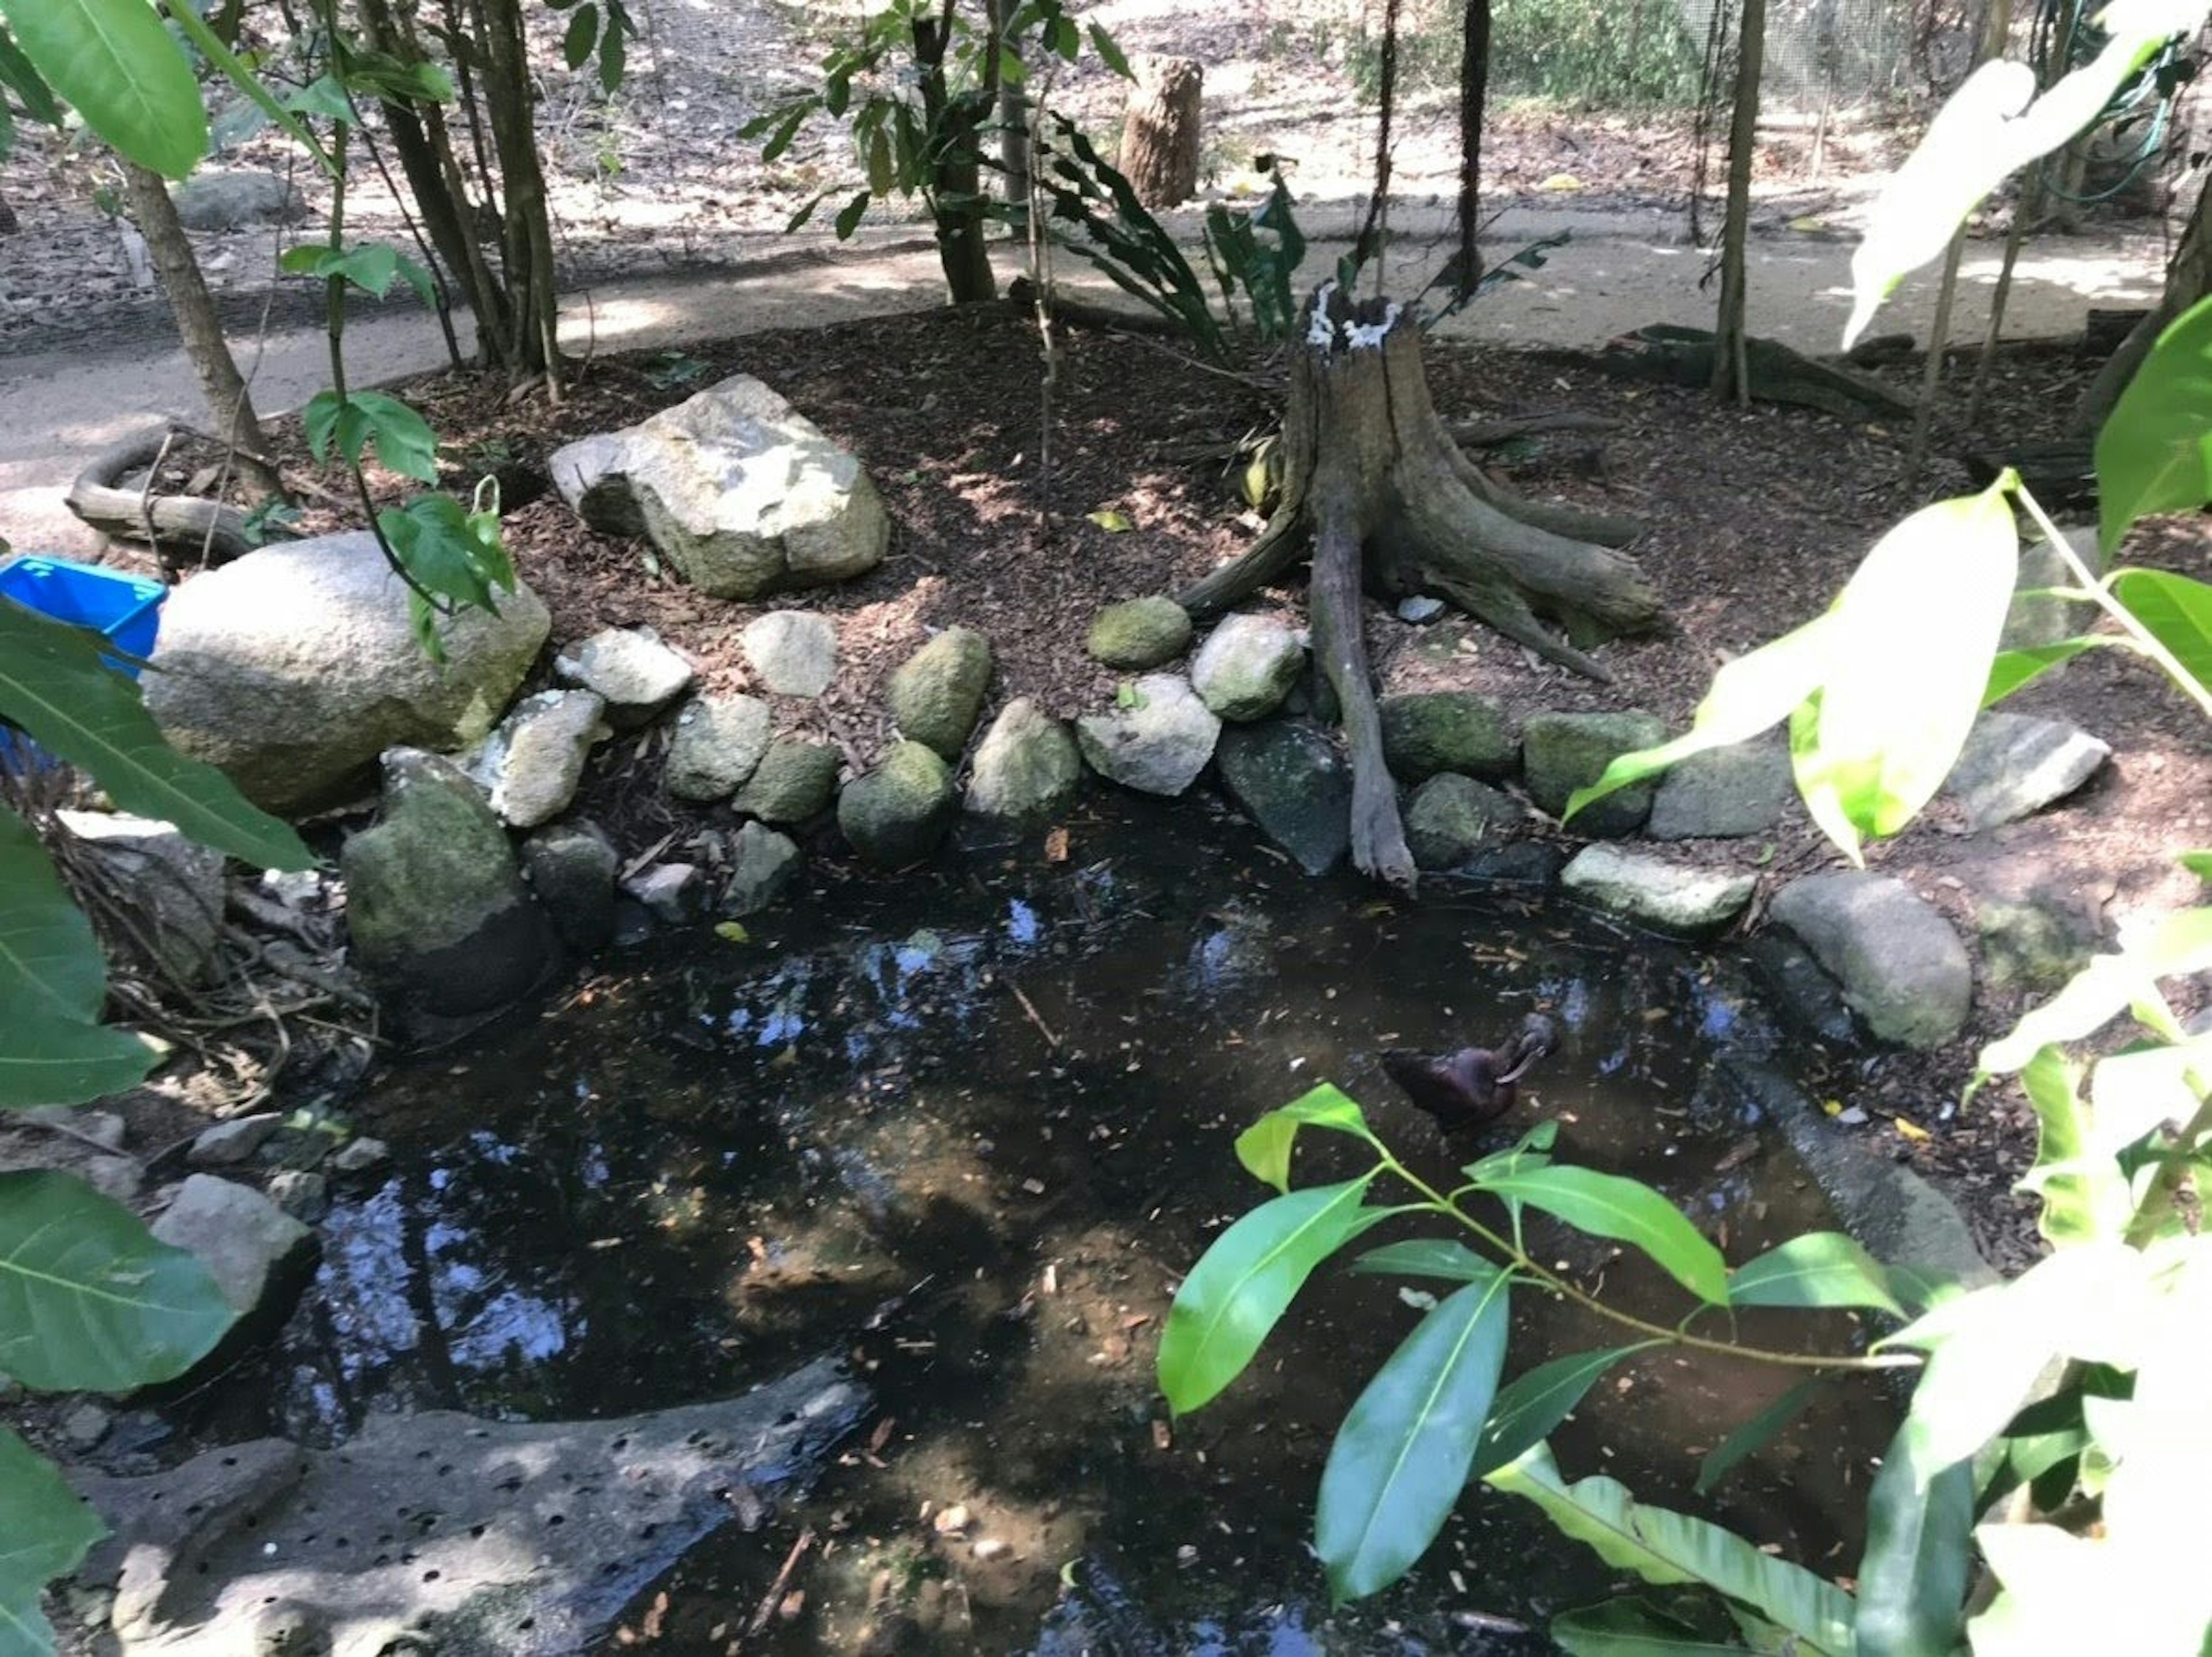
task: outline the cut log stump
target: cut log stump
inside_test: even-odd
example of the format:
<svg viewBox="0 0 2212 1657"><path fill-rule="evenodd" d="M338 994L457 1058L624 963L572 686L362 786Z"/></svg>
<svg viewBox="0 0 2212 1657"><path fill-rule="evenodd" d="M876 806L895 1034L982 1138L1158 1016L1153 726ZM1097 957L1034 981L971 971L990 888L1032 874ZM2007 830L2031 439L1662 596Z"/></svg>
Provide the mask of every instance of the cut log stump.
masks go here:
<svg viewBox="0 0 2212 1657"><path fill-rule="evenodd" d="M1311 556L1311 609L1316 654L1340 706L1353 768L1352 856L1361 871L1409 889L1415 883L1393 782L1386 767L1362 623L1361 593L1370 587L1392 600L1421 593L1443 598L1547 659L1602 681L1612 676L1586 649L1595 640L1655 628L1663 618L1656 594L1632 556L1582 536L1623 530L1618 520L1510 498L1463 454L1434 409L1426 384L1415 309L1379 299L1357 303L1332 281L1319 288L1302 310L1284 433L1285 481L1280 506L1248 552L1176 596L1195 618L1218 614Z"/></svg>
<svg viewBox="0 0 2212 1657"><path fill-rule="evenodd" d="M1120 155L1121 168L1142 204L1156 210L1178 206L1195 194L1199 178L1201 130L1202 67L1196 60L1180 57L1142 56L1133 64L1137 80L1129 94Z"/></svg>

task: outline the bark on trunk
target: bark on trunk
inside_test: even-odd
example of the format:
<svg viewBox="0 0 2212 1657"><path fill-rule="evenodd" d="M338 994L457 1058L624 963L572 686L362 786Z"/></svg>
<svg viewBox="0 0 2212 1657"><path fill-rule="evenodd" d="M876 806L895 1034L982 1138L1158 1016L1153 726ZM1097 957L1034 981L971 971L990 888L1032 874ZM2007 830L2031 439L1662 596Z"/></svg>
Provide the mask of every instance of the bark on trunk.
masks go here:
<svg viewBox="0 0 2212 1657"><path fill-rule="evenodd" d="M1482 128L1485 121L1492 23L1492 0L1468 0L1462 30L1462 55L1459 88L1462 159L1458 205L1457 279L1452 287L1453 298L1463 301L1471 297L1483 274L1479 243Z"/></svg>
<svg viewBox="0 0 2212 1657"><path fill-rule="evenodd" d="M1716 395L1747 408L1751 397L1747 313L1747 250L1749 192L1754 152L1766 9L1765 0L1742 0L1737 64L1731 114L1727 203L1723 230L1721 277L1711 386Z"/></svg>
<svg viewBox="0 0 2212 1657"><path fill-rule="evenodd" d="M950 3L942 19L915 18L912 31L926 124L934 152L929 193L934 232L951 303L990 302L997 298L995 276L990 264L980 179L979 112L975 100L951 95L943 65L951 37ZM981 112L988 113L997 94L994 87L982 100Z"/></svg>
<svg viewBox="0 0 2212 1657"><path fill-rule="evenodd" d="M2081 434L2097 432L2166 328L2185 312L2212 292L2212 222L2208 222L2208 209L2212 209L2212 190L2202 190L2168 268L2160 305L2139 321L2090 383L2074 414L2071 428Z"/></svg>
<svg viewBox="0 0 2212 1657"><path fill-rule="evenodd" d="M502 191L503 276L510 308L503 357L510 378L517 383L542 376L556 399L560 390L555 270L549 210L533 124L532 88L520 9L515 0L483 0L473 9L483 52L483 86Z"/></svg>
<svg viewBox="0 0 2212 1657"><path fill-rule="evenodd" d="M1136 82L1129 95L1121 149L1121 168L1142 204L1156 211L1180 205L1195 193L1198 183L1201 127L1202 68L1197 61L1182 57L1145 56L1135 61Z"/></svg>
<svg viewBox="0 0 2212 1657"><path fill-rule="evenodd" d="M1353 766L1352 856L1361 871L1410 889L1415 877L1382 748L1362 627L1361 591L1369 586L1392 598L1425 592L1445 599L1550 660L1603 681L1612 677L1602 665L1549 629L1547 621L1581 640L1650 629L1662 619L1656 595L1632 557L1541 525L1579 518L1512 500L1463 455L1433 408L1426 385L1413 311L1379 299L1356 304L1332 281L1317 290L1303 310L1284 432L1285 487L1277 513L1246 555L1178 594L1177 602L1200 619L1220 611L1291 570L1311 549L1315 650L1340 706Z"/></svg>
<svg viewBox="0 0 2212 1657"><path fill-rule="evenodd" d="M173 576L185 568L220 565L253 549L244 513L224 502L193 496L168 496L121 487L121 479L156 462L173 430L166 422L125 437L100 452L76 477L64 502L82 522L110 537L151 544L165 573Z"/></svg>
<svg viewBox="0 0 2212 1657"><path fill-rule="evenodd" d="M259 417L228 346L216 309L167 186L159 175L127 160L121 161L131 215L143 237L177 322L181 340L210 411L210 429L238 452L238 470L254 487L267 494L281 493L281 483L270 468L253 458L264 446Z"/></svg>

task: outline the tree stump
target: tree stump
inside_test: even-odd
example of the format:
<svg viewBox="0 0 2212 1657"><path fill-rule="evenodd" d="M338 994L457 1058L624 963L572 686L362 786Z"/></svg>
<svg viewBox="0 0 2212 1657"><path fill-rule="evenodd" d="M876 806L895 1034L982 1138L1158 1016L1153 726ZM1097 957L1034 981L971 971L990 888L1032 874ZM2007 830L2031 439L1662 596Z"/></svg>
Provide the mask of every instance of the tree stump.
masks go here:
<svg viewBox="0 0 2212 1657"><path fill-rule="evenodd" d="M1362 622L1362 590L1369 586L1393 599L1425 592L1453 604L1550 660L1602 681L1612 675L1583 647L1602 638L1654 628L1663 618L1656 595L1632 557L1584 537L1626 534L1617 520L1510 498L1462 454L1435 410L1426 387L1416 309L1379 299L1357 303L1332 280L1318 288L1301 312L1284 434L1285 482L1280 505L1250 549L1176 596L1194 618L1217 614L1311 556L1311 610L1316 655L1338 700L1353 768L1352 853L1360 871L1410 889L1416 880L1393 783L1386 767ZM1574 641L1554 635L1545 622L1562 627Z"/></svg>
<svg viewBox="0 0 2212 1657"><path fill-rule="evenodd" d="M1202 70L1198 61L1182 57L1140 56L1133 64L1137 79L1129 94L1121 151L1121 168L1144 206L1157 210L1177 206L1195 193L1199 173Z"/></svg>

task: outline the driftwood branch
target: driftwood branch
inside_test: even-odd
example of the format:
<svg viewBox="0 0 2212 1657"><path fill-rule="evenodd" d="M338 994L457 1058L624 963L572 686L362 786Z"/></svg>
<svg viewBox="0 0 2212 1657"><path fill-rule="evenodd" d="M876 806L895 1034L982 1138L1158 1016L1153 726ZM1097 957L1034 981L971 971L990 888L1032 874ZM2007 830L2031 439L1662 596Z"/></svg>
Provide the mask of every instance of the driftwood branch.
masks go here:
<svg viewBox="0 0 2212 1657"><path fill-rule="evenodd" d="M153 495L120 487L120 479L155 462L175 428L167 422L126 436L98 452L78 474L65 498L69 508L87 525L113 537L153 544L166 569L204 558L209 565L222 564L253 549L244 513L226 503L192 496Z"/></svg>

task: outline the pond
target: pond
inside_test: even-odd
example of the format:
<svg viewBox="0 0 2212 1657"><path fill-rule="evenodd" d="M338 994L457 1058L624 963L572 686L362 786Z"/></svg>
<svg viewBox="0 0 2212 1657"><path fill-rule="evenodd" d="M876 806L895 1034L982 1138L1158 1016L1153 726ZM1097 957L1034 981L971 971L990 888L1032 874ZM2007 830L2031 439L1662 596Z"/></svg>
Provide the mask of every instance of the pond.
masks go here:
<svg viewBox="0 0 2212 1657"><path fill-rule="evenodd" d="M1237 1165L1231 1142L1254 1117L1327 1078L1346 1086L1413 1167L1436 1176L1545 1115L1558 1119L1562 1157L1654 1181L1702 1222L1734 1262L1831 1218L1796 1162L1708 1076L1724 1050L1789 1058L1729 960L1630 934L1508 882L1430 883L1418 904L1391 900L1351 877L1310 882L1231 826L1131 800L1076 824L1069 856L1048 862L1038 841L973 848L903 880L826 884L726 939L703 928L620 953L532 1016L389 1076L367 1114L398 1152L389 1178L331 1215L318 1281L258 1369L204 1402L200 1431L342 1439L367 1411L451 1406L508 1419L615 1415L738 1393L824 1353L845 1354L879 1408L817 1488L750 1536L732 1525L670 1566L631 1616L676 1650L720 1651L750 1620L803 1531L796 1611L744 1644L745 1652L1540 1651L1549 1611L1603 1596L1607 1569L1512 1498L1475 1488L1411 1579L1376 1599L1334 1613L1309 1545L1314 1492L1335 1422L1419 1314L1391 1279L1323 1270L1245 1376L1205 1411L1170 1423L1152 1374L1159 1329L1179 1278L1221 1228L1267 1193ZM1794 1375L1662 1353L1616 1369L1553 1441L1568 1473L1619 1476L1640 1496L1730 1520L1828 1575L1856 1569L1856 1512L1893 1417L1873 1382L1838 1384L1708 1500L1692 1496L1698 1454L1784 1392ZM1562 1037L1510 1121L1476 1142L1449 1143L1382 1079L1376 1053L1390 1044L1441 1050L1505 1035L1534 1008L1552 1015ZM1534 1229L1547 1257L1622 1305L1672 1322L1688 1308L1673 1284L1595 1242ZM1521 1293L1506 1371L1620 1339L1592 1319ZM1794 1346L1850 1340L1850 1326L1743 1315L1742 1334ZM1344 1148L1306 1144L1299 1178L1337 1178Z"/></svg>

